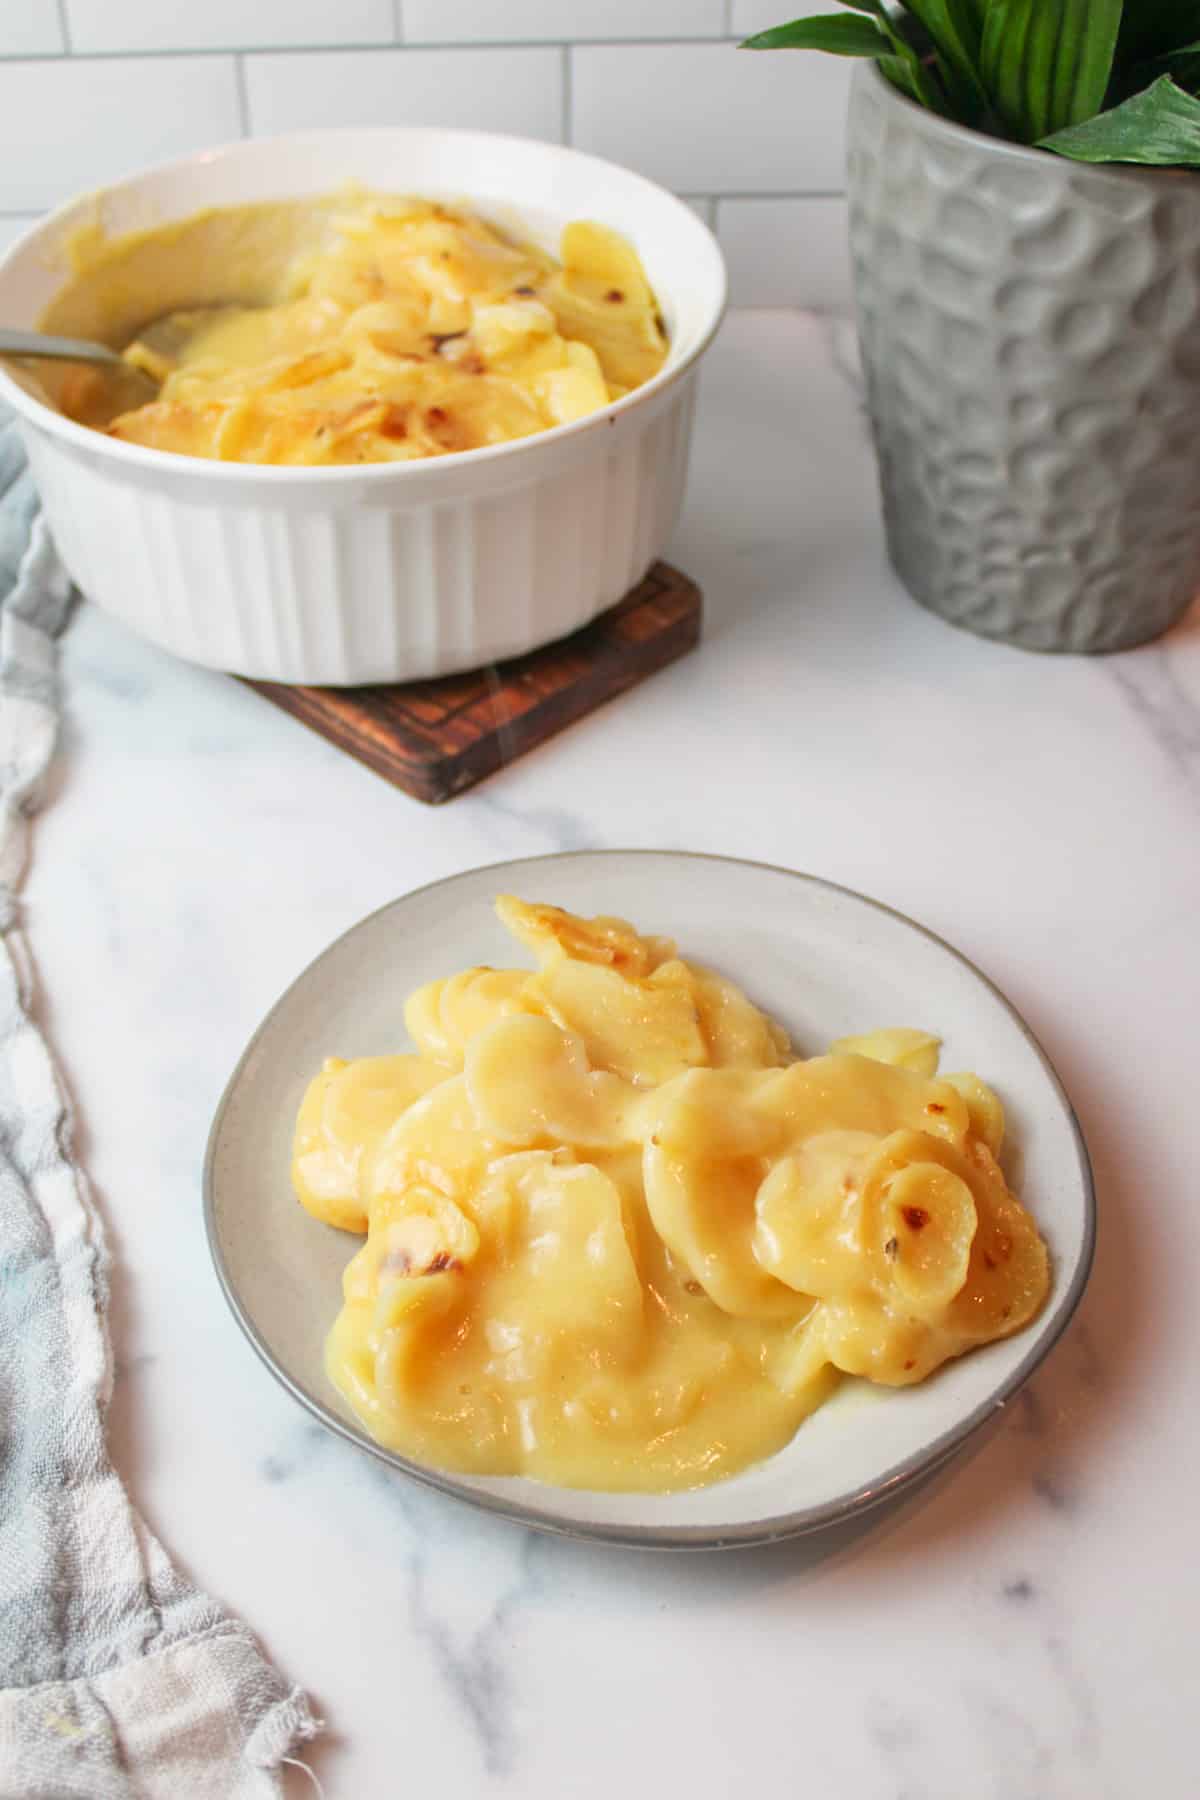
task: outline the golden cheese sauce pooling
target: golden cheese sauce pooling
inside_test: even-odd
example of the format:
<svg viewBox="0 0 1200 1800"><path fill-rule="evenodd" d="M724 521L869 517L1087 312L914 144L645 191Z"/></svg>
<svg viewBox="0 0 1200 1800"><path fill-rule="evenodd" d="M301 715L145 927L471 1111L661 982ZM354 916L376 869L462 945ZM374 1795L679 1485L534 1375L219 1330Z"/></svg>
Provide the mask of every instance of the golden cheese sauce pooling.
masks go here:
<svg viewBox="0 0 1200 1800"><path fill-rule="evenodd" d="M657 304L635 251L617 233L596 224L573 222L563 232L561 265L535 247L516 243L473 214L418 201L374 200L332 219L331 240L288 265L269 304L228 304L175 311L126 348L127 359L162 382L160 397L107 423L108 433L123 440L200 457L268 464L336 464L413 460L515 440L593 413L649 379L663 366L667 345ZM63 408L89 424L97 377L79 372L62 391ZM266 235L268 208L247 209L253 231ZM146 233L136 247L144 263L153 254L155 233ZM176 225L163 232L164 248L180 239ZM220 226L215 214L206 222L210 237Z"/></svg>
<svg viewBox="0 0 1200 1800"><path fill-rule="evenodd" d="M405 1012L417 1054L328 1062L309 1087L298 1121L292 1174L300 1201L319 1219L367 1237L345 1270L343 1307L327 1340L327 1372L371 1435L391 1448L441 1468L604 1489L671 1490L713 1481L779 1450L844 1372L894 1386L918 1382L949 1357L1020 1328L1038 1311L1049 1285L1046 1251L1032 1220L1008 1189L997 1162L1004 1122L997 1098L972 1074L937 1079L937 1040L902 1029L839 1042L827 1056L792 1061L787 1035L727 980L679 958L669 940L642 937L620 919L590 920L502 898L499 916L538 957L537 971L475 968L417 990Z"/></svg>

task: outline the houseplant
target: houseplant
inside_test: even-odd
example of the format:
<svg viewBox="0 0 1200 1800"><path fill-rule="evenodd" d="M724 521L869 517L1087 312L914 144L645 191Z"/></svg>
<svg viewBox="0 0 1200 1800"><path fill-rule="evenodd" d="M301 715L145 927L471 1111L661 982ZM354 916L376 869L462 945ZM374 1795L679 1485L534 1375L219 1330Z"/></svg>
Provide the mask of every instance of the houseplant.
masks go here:
<svg viewBox="0 0 1200 1800"><path fill-rule="evenodd" d="M890 556L905 585L921 604L968 629L1033 649L1107 652L1159 636L1200 593L1200 177L1200 0L907 0L845 0L842 13L799 20L748 41L753 48L812 47L864 58L852 91L848 145L850 217L859 324Z"/></svg>

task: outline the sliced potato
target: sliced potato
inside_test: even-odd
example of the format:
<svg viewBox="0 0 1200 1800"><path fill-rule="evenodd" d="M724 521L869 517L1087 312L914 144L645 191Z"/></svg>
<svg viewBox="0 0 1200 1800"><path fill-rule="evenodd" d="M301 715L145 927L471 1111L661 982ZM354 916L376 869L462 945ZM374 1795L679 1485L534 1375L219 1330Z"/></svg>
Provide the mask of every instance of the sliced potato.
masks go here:
<svg viewBox="0 0 1200 1800"><path fill-rule="evenodd" d="M466 1048L473 1038L497 1019L527 1008L525 994L528 971L476 967L451 977L426 983L409 997L404 1014L407 1030L424 1055L452 1070L461 1069Z"/></svg>
<svg viewBox="0 0 1200 1800"><path fill-rule="evenodd" d="M416 1056L398 1055L345 1061L330 1058L308 1088L299 1113L293 1148L292 1179L298 1198L308 1211L324 1222L352 1232L367 1230L367 1204L362 1175L378 1143L410 1106L446 1078L446 1071Z"/></svg>
<svg viewBox="0 0 1200 1800"><path fill-rule="evenodd" d="M561 1144L579 1147L613 1149L638 1141L642 1100L629 1083L606 1071L591 1068L581 1040L545 1018L527 1014L500 1020L476 1036L467 1051L465 1078L477 1126L501 1144L518 1147Z"/></svg>
<svg viewBox="0 0 1200 1800"><path fill-rule="evenodd" d="M632 978L643 978L675 952L670 940L641 936L627 921L612 917L581 918L553 905L525 903L507 894L496 899L495 910L502 924L543 963L562 955L575 960L607 967Z"/></svg>
<svg viewBox="0 0 1200 1800"><path fill-rule="evenodd" d="M838 1039L830 1047L829 1054L856 1054L906 1069L926 1077L933 1077L937 1072L941 1040L930 1033L910 1028L888 1028Z"/></svg>

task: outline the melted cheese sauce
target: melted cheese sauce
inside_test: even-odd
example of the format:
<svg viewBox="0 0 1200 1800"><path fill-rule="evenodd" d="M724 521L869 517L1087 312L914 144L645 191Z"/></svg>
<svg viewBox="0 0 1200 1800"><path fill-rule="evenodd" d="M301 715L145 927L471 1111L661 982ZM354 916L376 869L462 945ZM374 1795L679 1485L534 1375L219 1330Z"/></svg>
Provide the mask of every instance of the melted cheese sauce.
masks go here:
<svg viewBox="0 0 1200 1800"><path fill-rule="evenodd" d="M255 463L321 465L422 459L518 439L593 413L647 380L663 366L668 345L656 302L636 253L617 233L588 222L571 223L563 232L561 264L534 247L516 243L479 217L422 202L374 200L333 218L327 240L280 267L268 303L198 306L170 312L125 348L126 359L162 383L159 398L104 422L97 376L80 371L63 391L63 409L120 439L193 456ZM253 233L270 237L269 209L256 208L249 215ZM136 246L143 266L153 258L155 234L147 233ZM181 241L178 225L162 233L164 257Z"/></svg>
<svg viewBox="0 0 1200 1800"><path fill-rule="evenodd" d="M346 1268L343 1307L327 1341L328 1374L369 1432L388 1447L441 1468L606 1489L672 1490L711 1481L774 1453L846 1373L893 1386L920 1381L946 1359L1018 1329L1038 1312L1049 1283L1045 1246L997 1166L1004 1120L996 1097L972 1074L937 1079L937 1040L899 1029L843 1041L825 1056L793 1061L785 1033L730 983L617 920L578 920L555 909L502 900L501 917L538 958L538 971L474 969L418 990L405 1013L418 1054L326 1063L309 1088L298 1120L292 1178L301 1201L316 1217L367 1237Z"/></svg>

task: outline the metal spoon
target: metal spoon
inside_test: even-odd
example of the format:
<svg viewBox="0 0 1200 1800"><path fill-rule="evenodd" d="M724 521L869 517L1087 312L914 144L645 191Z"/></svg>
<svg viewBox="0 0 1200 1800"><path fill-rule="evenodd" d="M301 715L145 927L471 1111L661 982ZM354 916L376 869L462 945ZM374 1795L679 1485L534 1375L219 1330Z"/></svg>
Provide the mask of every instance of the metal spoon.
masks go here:
<svg viewBox="0 0 1200 1800"><path fill-rule="evenodd" d="M0 325L0 355L11 355L129 367L120 353L96 341L60 337Z"/></svg>
<svg viewBox="0 0 1200 1800"><path fill-rule="evenodd" d="M0 325L0 356L91 365L104 372L104 379L79 410L72 408L70 414L81 422L102 428L117 414L136 409L158 398L160 384L151 374L108 346L92 340L61 337ZM39 397L56 404L57 396L46 392L35 378Z"/></svg>
<svg viewBox="0 0 1200 1800"><path fill-rule="evenodd" d="M40 357L54 360L90 363L140 374L155 392L166 374L157 377L142 361L131 361L129 356L95 340L67 338L0 325L0 356ZM172 311L143 325L136 334L136 345L162 363L164 371L174 365L190 340L209 326L234 312L250 310L245 306L222 303Z"/></svg>

